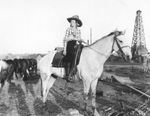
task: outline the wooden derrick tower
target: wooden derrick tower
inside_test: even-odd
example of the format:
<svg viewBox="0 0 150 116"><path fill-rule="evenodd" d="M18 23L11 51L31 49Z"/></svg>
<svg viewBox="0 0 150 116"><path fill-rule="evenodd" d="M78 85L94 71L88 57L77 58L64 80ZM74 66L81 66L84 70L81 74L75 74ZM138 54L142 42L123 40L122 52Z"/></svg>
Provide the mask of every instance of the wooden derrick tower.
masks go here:
<svg viewBox="0 0 150 116"><path fill-rule="evenodd" d="M136 17L134 27L134 29L132 41L131 50L133 59L138 58L136 57L141 56L147 53L148 53L148 51L146 47L146 43L145 39L144 30L142 18L142 13L139 9L136 13Z"/></svg>

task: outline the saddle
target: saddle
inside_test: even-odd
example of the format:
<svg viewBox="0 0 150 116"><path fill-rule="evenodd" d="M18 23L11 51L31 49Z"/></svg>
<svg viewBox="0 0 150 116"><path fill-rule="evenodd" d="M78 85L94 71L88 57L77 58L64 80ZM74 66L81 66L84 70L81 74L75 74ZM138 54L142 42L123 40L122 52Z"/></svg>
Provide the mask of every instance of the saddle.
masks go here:
<svg viewBox="0 0 150 116"><path fill-rule="evenodd" d="M57 51L53 59L52 63L52 67L57 67L64 68L65 67L65 63L63 59L64 59L65 56L63 55L63 51L59 51L58 53Z"/></svg>
<svg viewBox="0 0 150 116"><path fill-rule="evenodd" d="M53 59L52 63L52 67L56 67L65 68L66 67L66 63L68 63L66 59L66 56L63 55L63 49L62 51L56 52L56 53ZM81 52L83 47L83 45L77 45L76 48L75 53L75 57L73 63L73 67L70 67L71 69L77 65L78 65L80 57Z"/></svg>

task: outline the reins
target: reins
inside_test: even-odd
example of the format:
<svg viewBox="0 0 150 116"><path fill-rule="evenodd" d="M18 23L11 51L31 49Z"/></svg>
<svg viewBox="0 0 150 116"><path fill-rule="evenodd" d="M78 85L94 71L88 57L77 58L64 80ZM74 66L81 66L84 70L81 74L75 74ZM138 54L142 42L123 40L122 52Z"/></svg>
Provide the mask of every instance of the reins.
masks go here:
<svg viewBox="0 0 150 116"><path fill-rule="evenodd" d="M108 56L102 53L101 53L90 46L86 46L88 47L92 50L94 51L100 55L102 55L106 57L107 59L108 57ZM88 44L86 42L82 41L83 43Z"/></svg>
<svg viewBox="0 0 150 116"><path fill-rule="evenodd" d="M117 40L118 38L115 37L113 41L111 53L114 51L114 45L115 41L116 41L118 48L121 49L121 48ZM90 46L88 46L88 47L100 55L105 56L107 59L109 56L110 55L106 55L96 50ZM122 52L123 52L123 51L122 50Z"/></svg>
<svg viewBox="0 0 150 116"><path fill-rule="evenodd" d="M108 55L106 55L96 50L90 46L89 47L90 49L94 51L100 55L105 56L107 59L108 57Z"/></svg>
<svg viewBox="0 0 150 116"><path fill-rule="evenodd" d="M119 50L121 53L121 55L125 61L126 61L124 52L123 52L121 47L119 43L117 42L120 41L116 36L117 36L116 34L113 41L111 53L114 51L114 45L116 40L117 47L118 45ZM98 51L90 46L86 46L98 54L106 57L107 59L109 56L110 55L105 55L105 54ZM88 44L86 42L82 41L83 43ZM118 35L120 35L120 33L123 33L121 32L120 31Z"/></svg>

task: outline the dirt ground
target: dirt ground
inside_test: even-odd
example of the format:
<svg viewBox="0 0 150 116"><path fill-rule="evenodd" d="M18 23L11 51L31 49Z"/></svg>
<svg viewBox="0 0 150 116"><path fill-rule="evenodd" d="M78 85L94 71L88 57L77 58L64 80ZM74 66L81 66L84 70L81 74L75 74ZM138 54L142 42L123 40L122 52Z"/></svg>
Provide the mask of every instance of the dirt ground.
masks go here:
<svg viewBox="0 0 150 116"><path fill-rule="evenodd" d="M98 112L103 116L150 116L150 103L149 99L150 93L150 73L144 73L142 69L141 65L123 64L115 65L109 64L105 64L104 71L101 78L98 83L96 100ZM15 85L14 83L8 84L7 82L0 94L0 116L74 116L69 112L74 111L78 111L80 116L91 116L90 109L90 101L89 104L89 109L85 112L83 109L83 86L82 81L78 81L74 83L68 83L68 94L64 91L64 87L65 81L61 79L59 79L55 82L53 87L50 90L48 97L47 103L48 107L47 112L43 112L43 105L42 101L40 97L35 98L35 92L37 83L39 76L31 77L32 79L24 83L22 81L18 81ZM122 84L113 78L112 74L116 75L116 76L124 78L128 78L132 83L128 83L128 85ZM144 95L130 88L130 86L145 93Z"/></svg>

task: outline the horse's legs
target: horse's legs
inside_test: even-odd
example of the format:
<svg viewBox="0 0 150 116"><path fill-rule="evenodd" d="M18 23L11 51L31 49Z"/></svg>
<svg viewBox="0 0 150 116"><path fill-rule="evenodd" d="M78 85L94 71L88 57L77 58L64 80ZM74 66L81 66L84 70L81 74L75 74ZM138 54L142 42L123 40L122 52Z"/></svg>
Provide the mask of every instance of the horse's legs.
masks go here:
<svg viewBox="0 0 150 116"><path fill-rule="evenodd" d="M42 85L41 83L42 89L41 87L42 93L42 100L44 104L43 107L43 112L47 110L47 102L46 104L47 97L49 90L53 85L56 79L53 78L53 77L46 75L48 74L42 73L41 72L41 77L42 83L41 81Z"/></svg>
<svg viewBox="0 0 150 116"><path fill-rule="evenodd" d="M99 115L96 109L96 91L98 79L99 78L95 79L96 80L92 81L91 85L92 99L92 108L94 116L99 116Z"/></svg>
<svg viewBox="0 0 150 116"><path fill-rule="evenodd" d="M46 101L49 90L53 85L56 79L52 77L45 74L42 74L43 77L41 77L42 79L42 85L43 95L42 93L43 97L43 103L47 102Z"/></svg>
<svg viewBox="0 0 150 116"><path fill-rule="evenodd" d="M39 98L42 96L42 85L41 87L42 83L42 79L40 77L36 85L35 84L36 91L35 89L35 94L34 99Z"/></svg>
<svg viewBox="0 0 150 116"><path fill-rule="evenodd" d="M28 69L26 69L26 73L27 77L30 77L30 74Z"/></svg>
<svg viewBox="0 0 150 116"><path fill-rule="evenodd" d="M86 110L88 98L88 94L90 89L90 84L91 84L89 80L84 80L83 83L84 89L84 93L83 97L84 101L84 110Z"/></svg>

